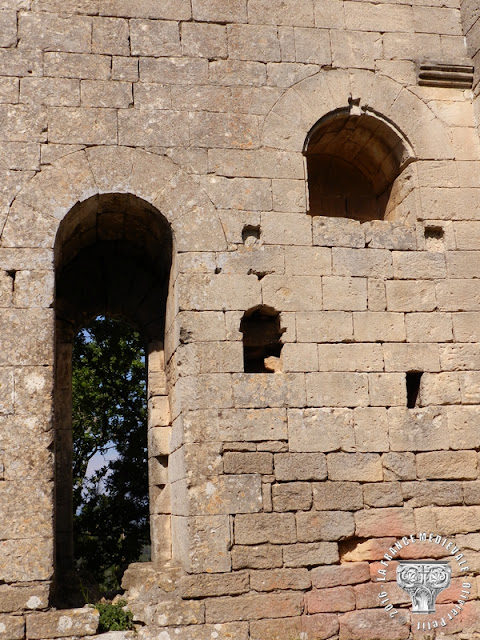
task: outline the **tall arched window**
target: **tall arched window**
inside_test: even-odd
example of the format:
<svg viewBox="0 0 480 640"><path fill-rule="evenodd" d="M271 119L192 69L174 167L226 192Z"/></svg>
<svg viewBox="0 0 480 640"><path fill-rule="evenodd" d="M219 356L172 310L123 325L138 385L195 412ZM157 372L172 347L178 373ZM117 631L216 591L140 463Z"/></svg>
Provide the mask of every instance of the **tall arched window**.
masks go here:
<svg viewBox="0 0 480 640"><path fill-rule="evenodd" d="M150 519L153 560L168 559L170 555L169 524L170 520L169 505L166 495L168 451L164 434L169 424L169 415L163 350L172 249L172 237L169 225L156 209L139 198L124 194L106 194L93 197L76 205L63 220L58 230L55 247L56 291L56 317L55 472L56 504L55 508L56 568L55 578L57 595L65 592L65 585L70 582L74 564L72 482L72 346L75 334L93 318L103 316L123 319L139 331L145 341L147 362Z"/></svg>
<svg viewBox="0 0 480 640"><path fill-rule="evenodd" d="M405 168L413 161L413 153L406 139L393 125L376 113L352 104L349 108L335 110L322 118L313 126L306 139L304 149L307 165L310 214L316 215L351 218L363 222L371 220L396 220L402 217L398 206L414 188Z"/></svg>

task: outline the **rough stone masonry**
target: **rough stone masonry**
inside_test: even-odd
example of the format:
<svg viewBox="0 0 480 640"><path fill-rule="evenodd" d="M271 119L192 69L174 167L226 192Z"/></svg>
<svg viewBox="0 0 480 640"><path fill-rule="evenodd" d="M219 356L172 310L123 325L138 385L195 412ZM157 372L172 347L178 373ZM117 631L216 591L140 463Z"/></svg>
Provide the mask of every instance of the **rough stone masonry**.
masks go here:
<svg viewBox="0 0 480 640"><path fill-rule="evenodd" d="M6 640L89 639L97 633L98 612L93 608L63 609L58 605L68 586L73 561L71 489L71 352L73 335L98 313L123 317L140 329L148 344L149 457L152 563L130 565L123 581L141 640L400 640L414 637L475 638L480 632L480 607L477 594L480 559L480 171L479 111L480 7L477 0L0 0L0 638ZM437 596L435 614L412 614L412 599L395 581L395 567L404 559L452 561L452 585ZM466 572L450 553L455 546L468 562ZM133 632L116 632L103 638L134 638Z"/></svg>

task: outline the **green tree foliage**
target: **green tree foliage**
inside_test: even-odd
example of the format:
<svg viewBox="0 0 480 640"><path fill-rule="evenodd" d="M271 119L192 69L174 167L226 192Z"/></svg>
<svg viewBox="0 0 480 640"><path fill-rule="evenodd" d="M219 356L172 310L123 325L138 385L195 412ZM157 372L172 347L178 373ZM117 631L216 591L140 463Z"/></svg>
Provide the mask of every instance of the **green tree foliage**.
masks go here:
<svg viewBox="0 0 480 640"><path fill-rule="evenodd" d="M104 590L118 588L124 569L131 562L138 560L144 547L149 544L147 446L146 372L143 346L139 335L123 322L99 317L76 336L73 351L73 448L74 538L76 565L79 570L92 574ZM90 477L86 477L88 462L96 453L111 455L116 451L114 459L107 462Z"/></svg>

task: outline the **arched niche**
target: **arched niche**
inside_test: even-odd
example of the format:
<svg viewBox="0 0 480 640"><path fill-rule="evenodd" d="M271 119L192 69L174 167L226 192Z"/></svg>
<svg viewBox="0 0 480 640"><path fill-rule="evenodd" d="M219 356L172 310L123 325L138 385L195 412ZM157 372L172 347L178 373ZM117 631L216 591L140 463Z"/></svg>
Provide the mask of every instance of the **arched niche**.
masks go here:
<svg viewBox="0 0 480 640"><path fill-rule="evenodd" d="M75 593L68 593L69 585L75 590L73 535L72 476L72 442L71 383L72 343L77 332L93 318L99 315L122 319L138 330L145 343L148 384L148 452L152 561L157 563L171 558L169 490L168 485L168 448L170 425L168 394L164 363L164 337L169 294L170 271L173 251L173 239L169 223L156 208L141 198L128 194L96 194L75 205L62 220L58 228L54 248L56 291L55 313L56 319L55 442L55 557L56 593L58 605L75 605Z"/></svg>
<svg viewBox="0 0 480 640"><path fill-rule="evenodd" d="M336 109L323 117L311 128L306 138L303 151L306 158L310 214L326 216L351 218L362 222L374 220L395 220L400 217L397 207L411 191L411 187L402 175L406 168L414 159L413 151L401 132L376 113L352 105L348 108Z"/></svg>

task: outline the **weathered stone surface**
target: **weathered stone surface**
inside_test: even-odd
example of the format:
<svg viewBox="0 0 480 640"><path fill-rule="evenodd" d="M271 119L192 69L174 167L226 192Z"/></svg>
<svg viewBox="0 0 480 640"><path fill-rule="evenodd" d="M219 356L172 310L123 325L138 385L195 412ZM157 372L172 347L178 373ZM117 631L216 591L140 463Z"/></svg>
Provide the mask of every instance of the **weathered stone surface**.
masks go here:
<svg viewBox="0 0 480 640"><path fill-rule="evenodd" d="M217 634L217 640L230 640L233 638L240 640L248 640L248 623L239 622L235 623L198 625L178 627L140 627L138 634L139 640L157 640L163 633L165 638L170 638L174 637L178 640L211 640L213 634Z"/></svg>
<svg viewBox="0 0 480 640"><path fill-rule="evenodd" d="M311 570L312 585L318 589L324 589L342 585L355 584L370 581L370 575L368 563L362 562L349 564L337 565L329 567L318 567Z"/></svg>
<svg viewBox="0 0 480 640"><path fill-rule="evenodd" d="M293 590L309 589L311 585L311 580L307 569L280 569L268 571L254 571L250 573L250 586L253 591L271 591L292 589Z"/></svg>
<svg viewBox="0 0 480 640"><path fill-rule="evenodd" d="M361 485L355 482L329 481L313 484L313 495L315 509L323 511L337 510L353 511L362 508L363 504L363 497Z"/></svg>
<svg viewBox="0 0 480 640"><path fill-rule="evenodd" d="M324 480L327 475L326 459L323 455L311 453L279 453L274 455L275 475L276 479L281 481L306 480Z"/></svg>
<svg viewBox="0 0 480 640"><path fill-rule="evenodd" d="M243 545L247 544L256 545L264 543L282 544L296 542L296 535L295 515L288 513L283 514L275 513L239 515L235 518L235 543Z"/></svg>
<svg viewBox="0 0 480 640"><path fill-rule="evenodd" d="M51 638L59 638L66 637L66 634L72 635L87 636L95 634L98 625L99 613L95 608L89 607L81 609L64 610L30 614L26 620L27 626L26 628L27 638L33 640Z"/></svg>
<svg viewBox="0 0 480 640"><path fill-rule="evenodd" d="M305 452L324 452L333 451L338 449L351 450L354 445L353 419L352 412L344 409L308 409L304 410L288 410L288 428L290 448L292 451Z"/></svg>
<svg viewBox="0 0 480 640"><path fill-rule="evenodd" d="M297 513L296 517L297 525L297 534L299 542L312 542L324 540L337 540L349 537L354 533L355 527L353 514L343 511L322 511L317 513L313 512L303 513Z"/></svg>
<svg viewBox="0 0 480 640"><path fill-rule="evenodd" d="M228 597L209 599L206 604L206 616L207 622L227 622L235 620L253 620L263 618L266 611L270 617L287 617L301 614L303 609L303 594L288 594L276 593L274 594L264 594L242 595L234 598Z"/></svg>
<svg viewBox="0 0 480 640"><path fill-rule="evenodd" d="M182 597L186 599L193 598L218 596L227 595L236 595L246 593L249 589L249 577L247 572L238 572L230 575L226 574L224 575L220 574L189 576L184 576L181 581L180 588Z"/></svg>
<svg viewBox="0 0 480 640"><path fill-rule="evenodd" d="M402 640L408 638L409 630L405 613L400 613L394 619L390 619L383 610L360 610L346 613L339 618L340 626L340 633L339 638L342 640Z"/></svg>
<svg viewBox="0 0 480 640"><path fill-rule="evenodd" d="M420 479L476 479L478 474L477 465L477 456L475 451L440 451L439 452L423 453L417 455L417 474Z"/></svg>
<svg viewBox="0 0 480 640"><path fill-rule="evenodd" d="M352 587L348 586L338 586L332 589L313 590L307 594L305 598L307 611L308 613L337 612L350 611L355 608L355 593Z"/></svg>
<svg viewBox="0 0 480 640"><path fill-rule="evenodd" d="M282 547L267 544L258 546L247 546L235 545L232 550L232 565L233 569L251 568L256 569L270 569L282 566Z"/></svg>
<svg viewBox="0 0 480 640"><path fill-rule="evenodd" d="M286 567L302 567L316 565L331 564L337 562L339 557L337 544L332 542L316 542L312 543L300 543L293 545L283 547L283 554L284 562Z"/></svg>
<svg viewBox="0 0 480 640"><path fill-rule="evenodd" d="M330 453L327 457L328 476L330 480L351 481L363 481L372 482L383 480L383 475L380 455L372 453Z"/></svg>
<svg viewBox="0 0 480 640"><path fill-rule="evenodd" d="M310 483L300 482L286 483L276 484L272 486L272 491L273 509L278 512L306 510L310 509L312 504L312 491Z"/></svg>

